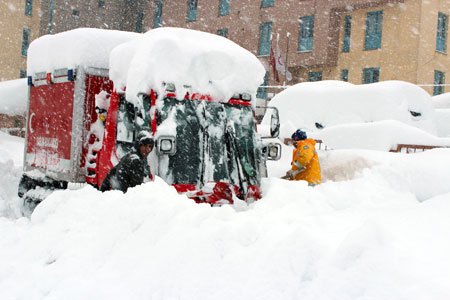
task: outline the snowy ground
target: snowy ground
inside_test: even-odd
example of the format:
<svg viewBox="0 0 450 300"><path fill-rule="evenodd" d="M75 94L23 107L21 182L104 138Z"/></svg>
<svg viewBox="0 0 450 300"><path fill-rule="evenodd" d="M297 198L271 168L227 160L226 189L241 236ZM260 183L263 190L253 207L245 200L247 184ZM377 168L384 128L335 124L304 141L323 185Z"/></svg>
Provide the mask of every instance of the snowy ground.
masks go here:
<svg viewBox="0 0 450 300"><path fill-rule="evenodd" d="M16 189L21 171L23 140L0 133L0 171L3 175L0 188L0 299L289 299L421 299L450 300L450 149L439 149L417 154L398 154L367 150L336 150L319 153L325 182L313 188L302 182L291 182L278 179L289 165L292 150L285 146L282 159L269 165L271 177L263 181L264 198L249 206L239 202L233 206L213 207L198 204L176 193L174 189L160 180L131 189L127 194L116 192L101 193L90 187L54 193L36 209L30 220L18 217Z"/></svg>

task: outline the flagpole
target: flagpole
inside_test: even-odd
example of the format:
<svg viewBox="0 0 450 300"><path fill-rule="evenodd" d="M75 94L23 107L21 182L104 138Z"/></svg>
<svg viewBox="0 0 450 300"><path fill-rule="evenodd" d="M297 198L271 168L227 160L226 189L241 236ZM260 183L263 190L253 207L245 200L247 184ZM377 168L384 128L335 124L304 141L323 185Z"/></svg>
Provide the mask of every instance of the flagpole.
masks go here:
<svg viewBox="0 0 450 300"><path fill-rule="evenodd" d="M285 78L286 80L286 75L288 68L288 54L289 48L290 34L291 33L287 32L287 47L286 52L285 67Z"/></svg>

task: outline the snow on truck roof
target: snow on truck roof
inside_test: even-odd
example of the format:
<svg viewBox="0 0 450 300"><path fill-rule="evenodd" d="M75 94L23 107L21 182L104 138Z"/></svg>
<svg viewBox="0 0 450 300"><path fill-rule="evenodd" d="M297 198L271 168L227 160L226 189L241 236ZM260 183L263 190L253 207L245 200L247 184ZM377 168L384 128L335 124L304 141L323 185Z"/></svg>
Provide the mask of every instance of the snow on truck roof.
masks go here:
<svg viewBox="0 0 450 300"><path fill-rule="evenodd" d="M228 100L234 93L248 93L254 96L258 87L263 81L265 70L260 61L251 53L228 39L214 34L186 29L165 27L151 30L144 34L140 38L118 46L112 51L110 61L110 77L114 82L116 88L126 88L127 98L134 97L140 93L146 93L152 88L162 95L165 83L171 83L175 84L177 98L183 98L186 92L190 91L210 95L214 98L221 100Z"/></svg>
<svg viewBox="0 0 450 300"><path fill-rule="evenodd" d="M89 28L80 28L52 35L46 35L39 38L32 42L28 50L27 67L27 73L33 77L35 73L44 72L52 72L57 69L66 68L72 69L78 66L82 66L109 69L109 58L111 50L118 45L136 38L142 35L137 33L121 31Z"/></svg>
<svg viewBox="0 0 450 300"><path fill-rule="evenodd" d="M18 115L23 115L26 111L26 107L28 92L27 79L17 79L16 80L12 80L0 82L0 114L6 114L11 116Z"/></svg>

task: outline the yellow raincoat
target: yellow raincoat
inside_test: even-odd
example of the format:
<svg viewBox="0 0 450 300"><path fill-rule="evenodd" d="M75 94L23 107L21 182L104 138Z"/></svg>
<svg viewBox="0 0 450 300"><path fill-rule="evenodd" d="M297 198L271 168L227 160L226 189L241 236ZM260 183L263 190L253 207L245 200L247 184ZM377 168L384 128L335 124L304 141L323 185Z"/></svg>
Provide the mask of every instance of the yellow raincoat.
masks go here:
<svg viewBox="0 0 450 300"><path fill-rule="evenodd" d="M293 180L304 180L311 184L317 184L321 183L321 172L319 160L318 155L315 150L315 141L312 139L308 139L304 140L297 141L297 148L293 151L292 167L288 174L290 175L288 179Z"/></svg>

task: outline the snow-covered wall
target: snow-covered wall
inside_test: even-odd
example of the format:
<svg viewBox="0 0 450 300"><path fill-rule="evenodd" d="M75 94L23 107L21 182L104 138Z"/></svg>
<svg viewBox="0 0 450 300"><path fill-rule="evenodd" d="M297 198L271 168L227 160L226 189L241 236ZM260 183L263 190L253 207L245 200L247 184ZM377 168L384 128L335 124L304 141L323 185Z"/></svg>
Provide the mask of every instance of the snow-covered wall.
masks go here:
<svg viewBox="0 0 450 300"><path fill-rule="evenodd" d="M28 90L27 81L26 79L19 79L13 80L0 82L0 114L6 114L10 116L21 115L25 114L26 110Z"/></svg>
<svg viewBox="0 0 450 300"><path fill-rule="evenodd" d="M109 56L112 49L122 43L127 42L140 36L142 34L122 31L88 28L80 28L52 35L46 35L39 38L32 42L28 50L27 69L28 75L33 75L38 72L52 72L56 69L65 68L74 68L78 66L83 66L109 69Z"/></svg>
<svg viewBox="0 0 450 300"><path fill-rule="evenodd" d="M118 46L111 52L110 69L110 77L114 82L116 88L126 88L127 98L132 99L139 93L148 93L151 88L162 94L164 87L164 83L175 83L177 98L183 98L187 91L208 94L219 100L227 100L235 93L248 93L255 96L257 88L263 81L265 70L260 61L251 53L228 39L209 33L186 29L166 27L150 30L139 39Z"/></svg>

